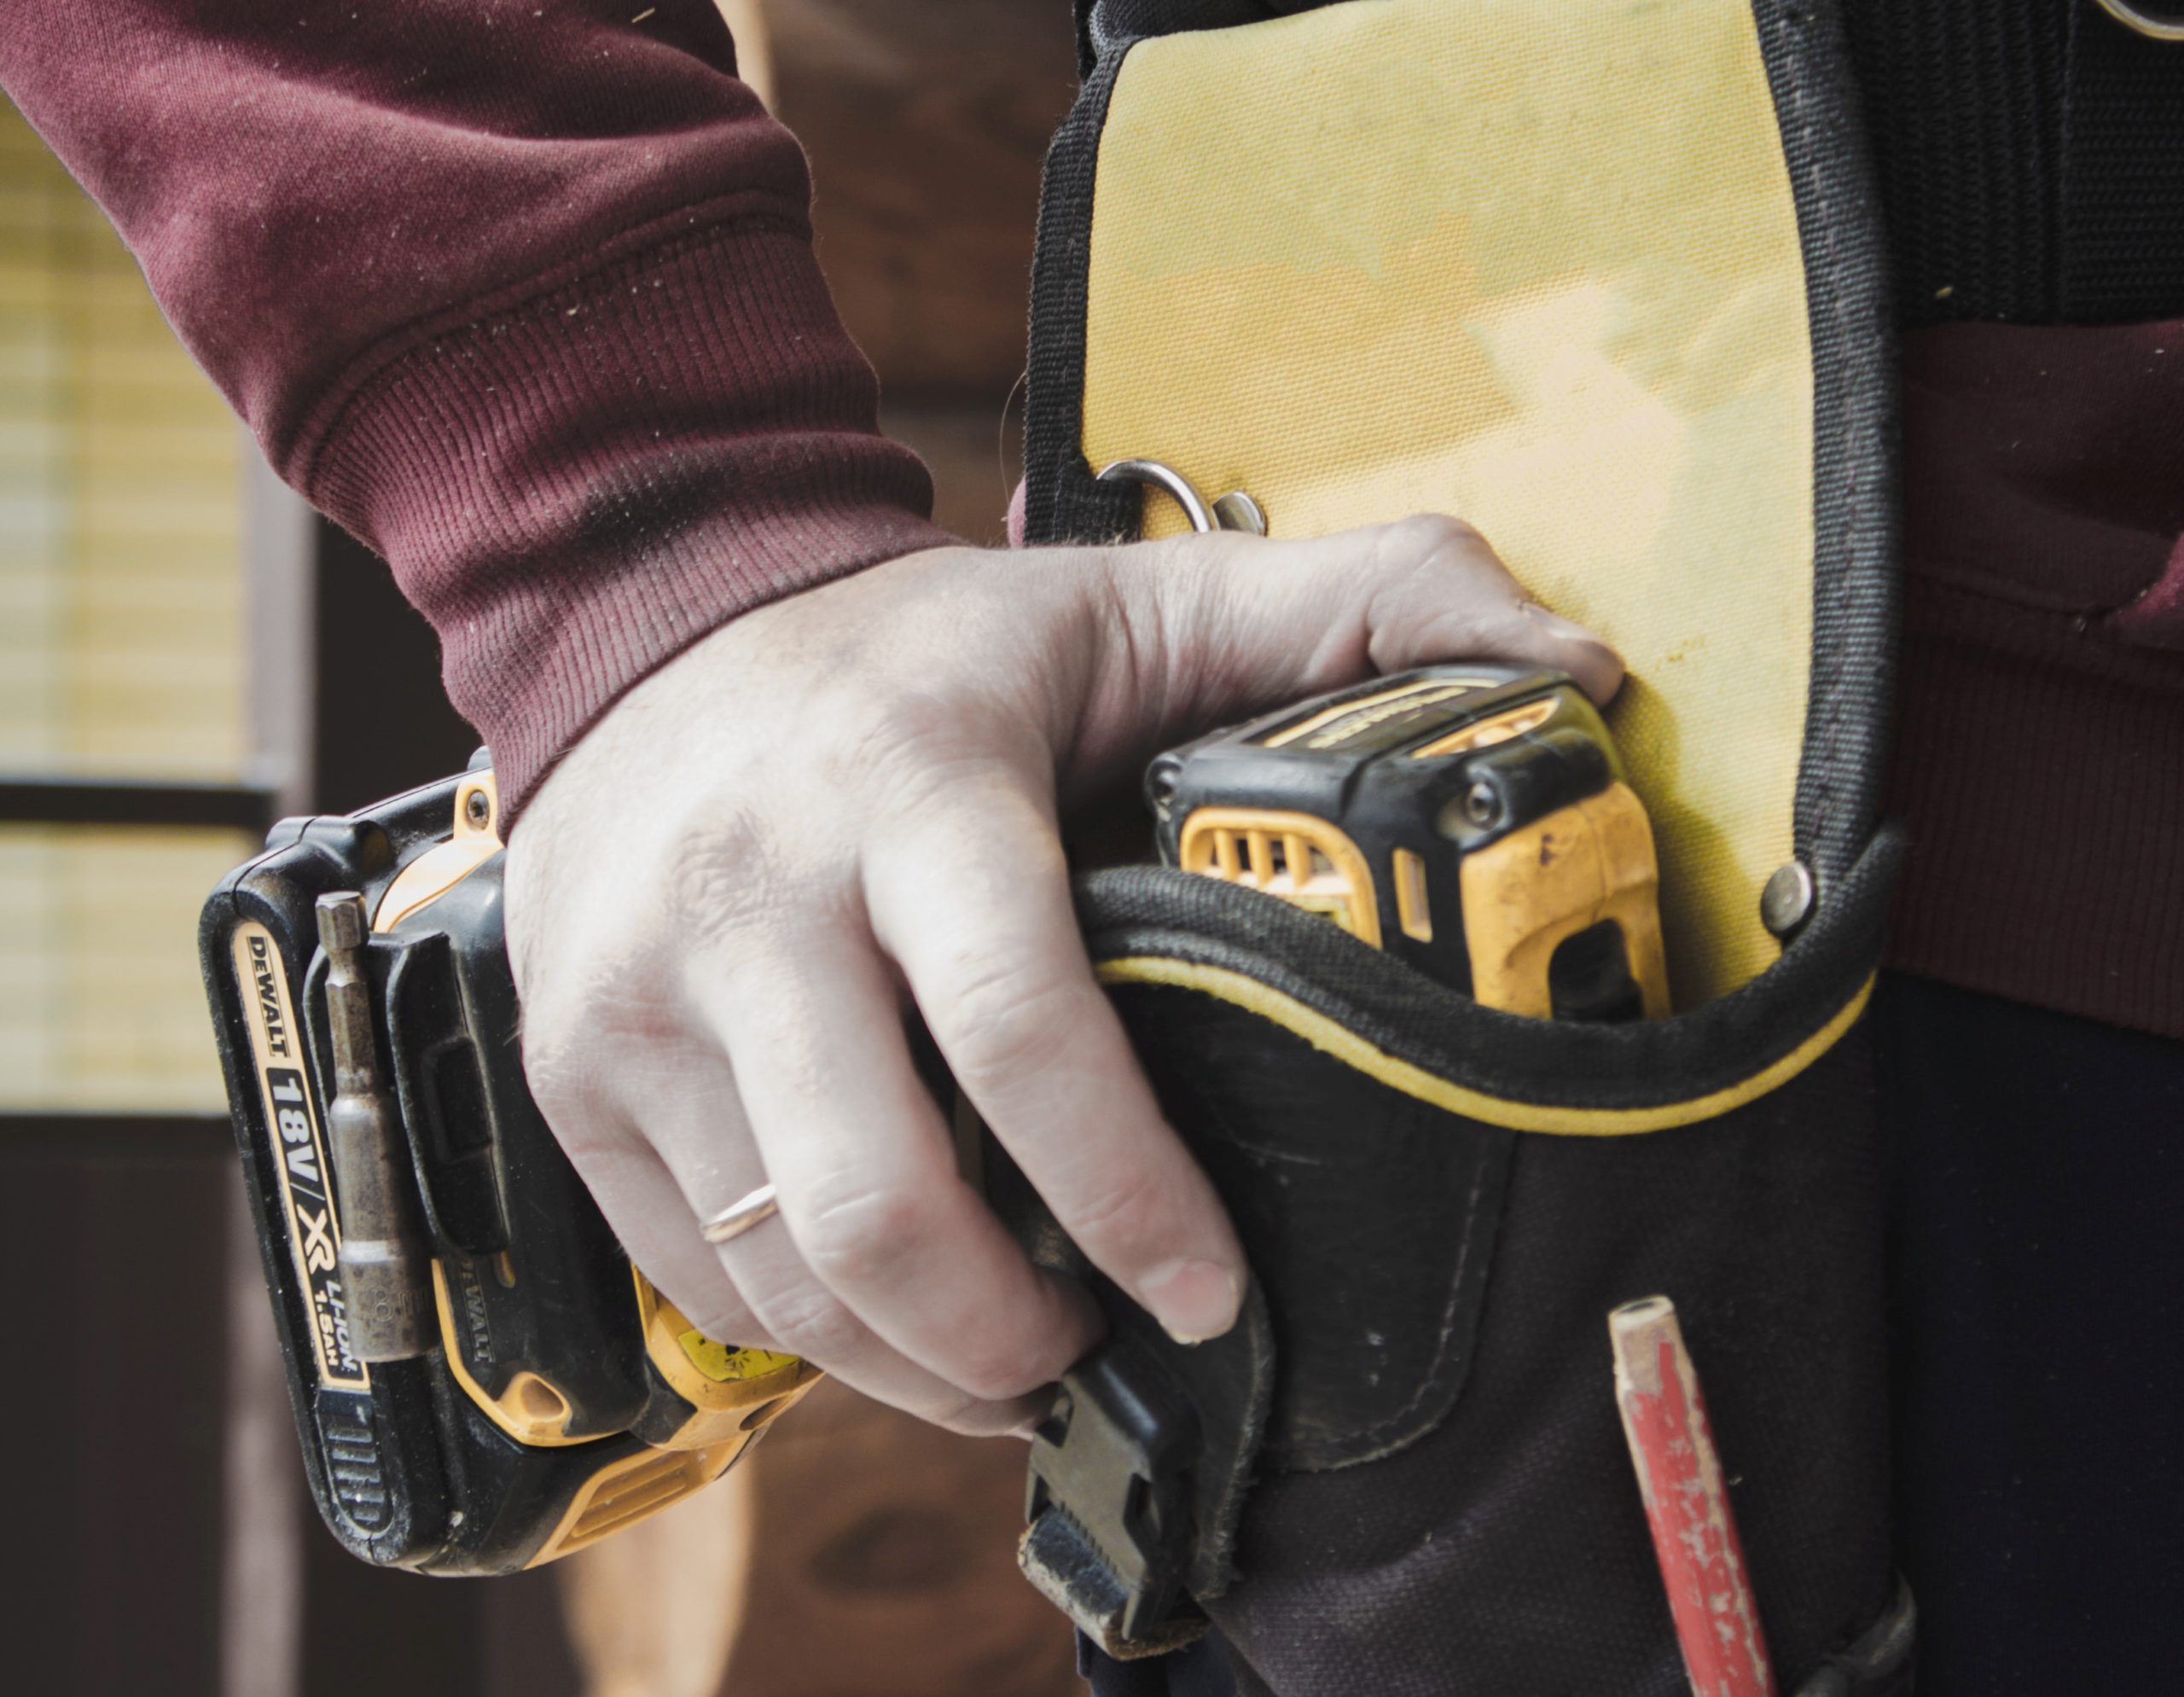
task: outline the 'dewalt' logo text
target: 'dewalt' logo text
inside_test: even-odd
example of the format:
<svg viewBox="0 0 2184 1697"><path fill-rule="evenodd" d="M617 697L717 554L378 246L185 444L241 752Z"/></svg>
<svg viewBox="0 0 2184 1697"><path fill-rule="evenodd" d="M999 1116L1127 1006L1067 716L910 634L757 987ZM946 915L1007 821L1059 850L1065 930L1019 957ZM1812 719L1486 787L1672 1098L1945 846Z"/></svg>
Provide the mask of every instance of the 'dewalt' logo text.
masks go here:
<svg viewBox="0 0 2184 1697"><path fill-rule="evenodd" d="M250 1010L253 1037L294 1259L311 1308L314 1348L324 1381L365 1388L367 1371L352 1352L339 1265L340 1225L319 1126L303 1064L281 959L267 931L253 923L238 933L236 962Z"/></svg>

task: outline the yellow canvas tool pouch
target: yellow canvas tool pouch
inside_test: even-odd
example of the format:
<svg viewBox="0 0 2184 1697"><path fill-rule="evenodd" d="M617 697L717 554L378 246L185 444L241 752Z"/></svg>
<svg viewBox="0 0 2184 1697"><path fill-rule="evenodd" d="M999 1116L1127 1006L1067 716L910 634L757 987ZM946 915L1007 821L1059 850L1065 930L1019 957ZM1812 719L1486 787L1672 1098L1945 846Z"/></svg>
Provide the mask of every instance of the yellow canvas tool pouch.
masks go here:
<svg viewBox="0 0 2184 1697"><path fill-rule="evenodd" d="M1036 1451L1027 1566L1118 1653L1181 1642L1191 1613L1140 1605L1147 1550L1191 1538L1187 1584L1245 1691L1664 1694L1688 1688L1618 1415L1605 1319L1622 1302L1663 1293L1676 1303L1711 1409L1781 1690L1874 1693L1908 1688L1908 1604L1891 1573L1886 1520L1879 1204L1867 1056L1859 1019L1878 959L1896 839L1876 816L1892 627L1891 351L1877 210L1833 0L1113 0L1081 9L1085 79L1048 166L1036 278L1026 475L1030 541L1121 539L1183 527L1175 505L1101 468L1126 457L1161 462L1207 495L1243 491L1272 534L1302 538L1424 510L1474 522L1539 600L1606 634L1628 658L1629 678L1607 715L1651 812L1676 1013L1612 1026L1518 1019L1483 1008L1314 915L1213 880L1140 868L1093 875L1079 887L1089 945L1174 1122L1223 1189L1252 1258L1264 1308L1176 1369L1178 1403L1227 1408L1242 1435L1156 1514L1138 1505L1101 1520L1086 1432L1098 1402L1111 1452L1126 1398L1089 1398ZM1159 1352L1127 1305L1116 1304L1118 1345Z"/></svg>

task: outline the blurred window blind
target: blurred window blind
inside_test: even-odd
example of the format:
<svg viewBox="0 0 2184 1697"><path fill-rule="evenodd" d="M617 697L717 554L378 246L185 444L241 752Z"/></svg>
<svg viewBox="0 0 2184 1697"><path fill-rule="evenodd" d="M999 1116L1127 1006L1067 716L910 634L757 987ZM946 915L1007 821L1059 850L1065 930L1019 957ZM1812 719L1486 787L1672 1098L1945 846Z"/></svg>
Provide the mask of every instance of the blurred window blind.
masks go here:
<svg viewBox="0 0 2184 1697"><path fill-rule="evenodd" d="M151 1113L220 1109L224 1101L211 1024L200 981L195 944L197 911L217 880L251 852L247 836L222 831L71 828L0 825L0 1107L6 1109Z"/></svg>
<svg viewBox="0 0 2184 1697"><path fill-rule="evenodd" d="M239 777L246 758L242 605L242 439L230 412L161 319L135 263L97 211L12 108L0 107L0 760L18 770L224 779Z"/></svg>
<svg viewBox="0 0 2184 1697"><path fill-rule="evenodd" d="M236 780L247 765L242 435L223 401L165 325L133 261L100 214L12 108L0 102L0 769L20 775ZM248 839L224 831L86 829L20 824L0 827L0 1107L155 1111L218 1107L220 1090L195 960L195 911L216 876L248 851Z"/></svg>

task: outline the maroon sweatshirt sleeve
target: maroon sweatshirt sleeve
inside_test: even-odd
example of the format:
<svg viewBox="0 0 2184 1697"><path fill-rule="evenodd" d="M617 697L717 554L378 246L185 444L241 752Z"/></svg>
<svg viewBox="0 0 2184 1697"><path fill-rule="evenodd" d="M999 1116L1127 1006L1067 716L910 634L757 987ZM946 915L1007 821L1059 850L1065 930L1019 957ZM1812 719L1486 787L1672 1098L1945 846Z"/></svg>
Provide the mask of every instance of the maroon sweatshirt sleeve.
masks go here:
<svg viewBox="0 0 2184 1697"><path fill-rule="evenodd" d="M450 696L488 739L514 807L619 692L700 636L745 609L946 538L929 524L931 485L915 456L877 435L875 378L840 326L810 249L807 167L799 148L736 77L729 35L709 0L7 0L0 22L0 84L119 227L182 338L250 424L276 469L304 495L381 553L441 638Z"/></svg>

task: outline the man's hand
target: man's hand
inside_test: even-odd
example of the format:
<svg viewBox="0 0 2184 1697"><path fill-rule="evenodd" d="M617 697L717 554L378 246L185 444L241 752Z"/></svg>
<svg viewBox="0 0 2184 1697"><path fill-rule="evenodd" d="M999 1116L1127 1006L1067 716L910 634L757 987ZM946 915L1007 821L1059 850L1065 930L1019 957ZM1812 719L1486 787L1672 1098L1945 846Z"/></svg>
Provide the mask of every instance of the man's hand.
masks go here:
<svg viewBox="0 0 2184 1697"><path fill-rule="evenodd" d="M1566 669L1603 700L1618 686L1621 663L1601 642L1532 605L1475 532L1448 519L1422 518L1304 543L1216 535L1125 547L996 553L954 548L912 555L750 613L700 642L625 695L561 763L522 818L508 860L508 923L531 1085L545 1114L636 1263L708 1335L802 1354L878 1398L966 1431L1009 1429L1098 1334L1097 1309L1079 1288L1033 1268L958 1171L947 1125L913 1068L903 1020L913 1000L969 1098L1085 1253L1180 1339L1217 1336L1234 1322L1246 1270L1214 1191L1163 1118L1089 965L1072 915L1058 817L1178 739L1367 676L1447 659L1496 659ZM698 1223L770 1180L781 1216L716 1250Z"/></svg>

